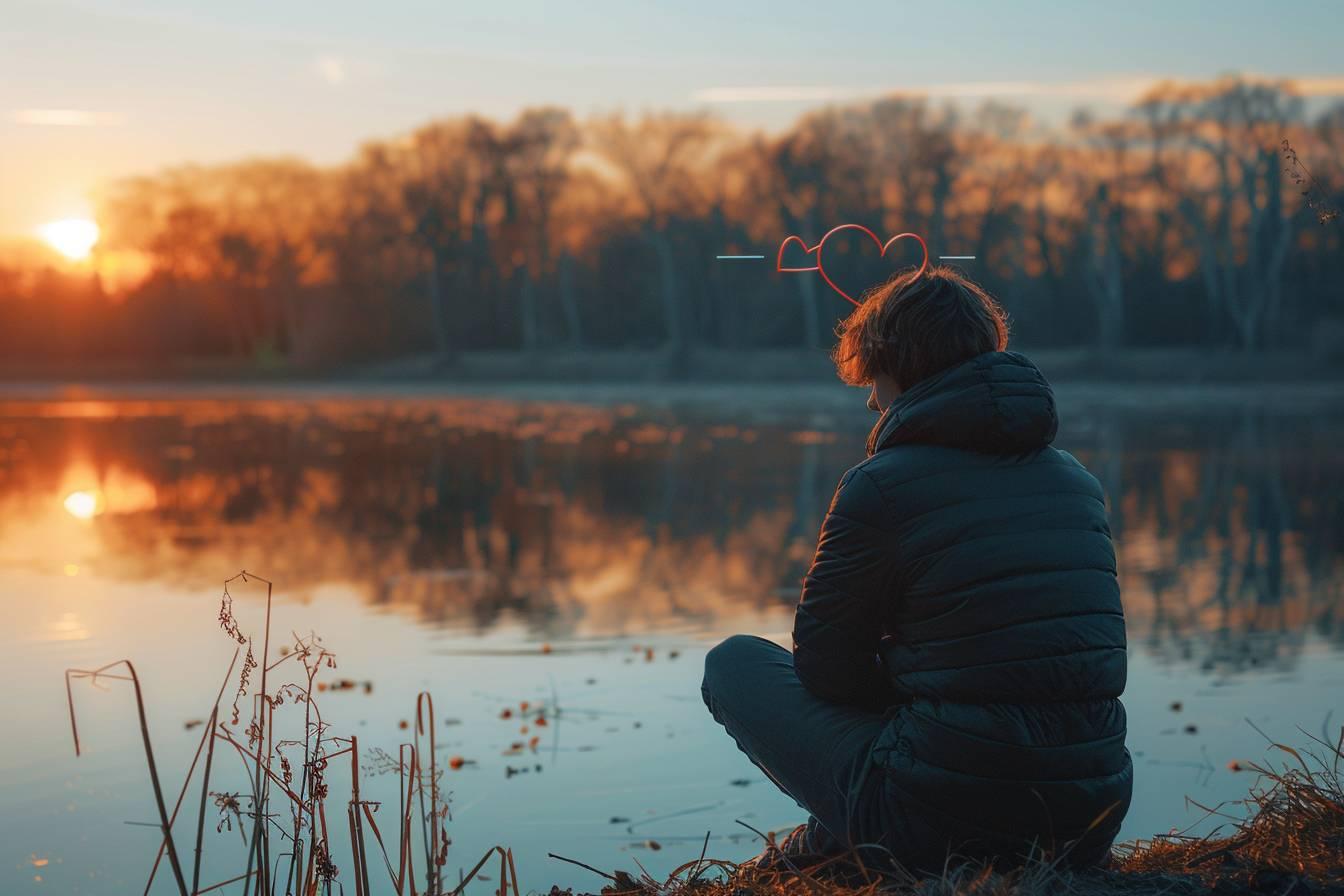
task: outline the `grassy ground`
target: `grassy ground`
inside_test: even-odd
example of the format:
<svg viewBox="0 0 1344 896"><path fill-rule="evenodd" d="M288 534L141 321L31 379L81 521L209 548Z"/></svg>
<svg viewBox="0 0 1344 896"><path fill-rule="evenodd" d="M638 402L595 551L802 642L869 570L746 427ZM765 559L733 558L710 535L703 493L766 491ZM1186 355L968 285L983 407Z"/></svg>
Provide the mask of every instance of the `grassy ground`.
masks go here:
<svg viewBox="0 0 1344 896"><path fill-rule="evenodd" d="M601 892L607 896L624 893L652 896L867 896L878 893L926 896L1045 896L1049 894L1098 894L1102 896L1195 895L1315 896L1344 893L1344 750L1343 731L1335 744L1316 739L1304 750L1274 745L1285 757L1283 765L1251 765L1244 769L1258 776L1247 799L1233 806L1209 807L1210 814L1227 819L1218 834L1200 838L1171 835L1116 846L1109 869L1081 872L1063 870L1060 857L1038 856L1019 869L1000 872L982 865L951 862L941 874L875 873L844 857L819 865L774 871L702 858L679 869L663 882L617 870ZM568 894L553 888L552 896Z"/></svg>

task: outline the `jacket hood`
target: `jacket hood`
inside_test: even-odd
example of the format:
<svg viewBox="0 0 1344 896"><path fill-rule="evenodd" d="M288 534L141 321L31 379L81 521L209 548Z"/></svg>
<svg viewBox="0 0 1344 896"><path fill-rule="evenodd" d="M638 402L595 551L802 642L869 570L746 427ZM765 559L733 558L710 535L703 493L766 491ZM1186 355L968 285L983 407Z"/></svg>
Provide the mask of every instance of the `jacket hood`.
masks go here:
<svg viewBox="0 0 1344 896"><path fill-rule="evenodd" d="M1038 368L1022 354L1007 351L982 354L919 382L893 401L877 422L868 439L868 455L896 445L913 443L937 445L992 454L1012 454L1037 450L1051 444L1057 432L1058 421L1052 389Z"/></svg>

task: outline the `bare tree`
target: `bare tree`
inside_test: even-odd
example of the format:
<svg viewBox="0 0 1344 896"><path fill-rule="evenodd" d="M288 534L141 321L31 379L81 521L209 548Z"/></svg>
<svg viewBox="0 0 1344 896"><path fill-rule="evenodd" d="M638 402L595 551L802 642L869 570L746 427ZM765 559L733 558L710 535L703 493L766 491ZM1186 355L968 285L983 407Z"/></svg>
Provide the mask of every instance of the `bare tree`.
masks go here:
<svg viewBox="0 0 1344 896"><path fill-rule="evenodd" d="M567 183L570 161L580 142L579 129L568 112L557 107L526 110L511 127L510 138L513 144L512 159L514 189L523 205L525 241L521 248L523 262L520 301L523 348L531 352L538 347L540 326L538 318L536 279L548 277L553 271L552 244L551 239L556 204ZM558 290L570 345L577 346L581 343L581 328L573 290Z"/></svg>
<svg viewBox="0 0 1344 896"><path fill-rule="evenodd" d="M410 230L431 257L428 275L431 306L433 310L435 343L441 359L452 359L455 348L451 325L452 311L446 282L452 272L461 272L464 266L462 248L470 220L469 213L473 195L470 171L466 163L469 147L467 128L463 126L437 125L421 129L411 136L396 164L405 166L407 177L399 184Z"/></svg>
<svg viewBox="0 0 1344 896"><path fill-rule="evenodd" d="M1094 169L1075 171L1076 188L1082 197L1083 218L1080 229L1084 252L1083 274L1087 294L1096 312L1098 345L1106 349L1116 349L1125 342L1126 299L1124 273L1126 260L1124 251L1127 213L1126 201L1133 180L1129 172L1130 147L1134 137L1133 128L1125 122L1109 122L1098 125L1075 116L1074 127L1101 155Z"/></svg>
<svg viewBox="0 0 1344 896"><path fill-rule="evenodd" d="M643 238L655 253L659 274L658 280L667 344L674 372L684 368L690 342L686 303L680 291L677 257L668 231L672 220L678 213L691 213L701 205L697 173L704 164L714 138L723 132L710 118L701 114L663 114L646 115L632 126L619 114L594 123L592 131L596 147L627 181L640 219Z"/></svg>
<svg viewBox="0 0 1344 896"><path fill-rule="evenodd" d="M1292 210L1285 205L1278 151L1283 130L1301 118L1301 101L1285 84L1262 84L1233 78L1208 86L1160 85L1139 102L1150 122L1161 122L1171 138L1201 154L1206 164L1181 185L1178 208L1198 244L1204 289L1212 305L1232 321L1240 345L1246 349L1260 348L1280 309L1284 268L1295 230Z"/></svg>

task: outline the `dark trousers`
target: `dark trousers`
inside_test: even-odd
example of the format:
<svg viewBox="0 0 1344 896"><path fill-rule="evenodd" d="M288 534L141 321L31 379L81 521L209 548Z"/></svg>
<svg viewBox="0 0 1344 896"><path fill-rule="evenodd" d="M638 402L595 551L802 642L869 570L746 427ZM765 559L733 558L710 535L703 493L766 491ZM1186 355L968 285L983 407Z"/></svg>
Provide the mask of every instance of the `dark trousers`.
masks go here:
<svg viewBox="0 0 1344 896"><path fill-rule="evenodd" d="M808 848L819 855L841 852L862 844L879 844L890 850L891 816L883 804L880 774L871 757L874 743L887 724L888 716L821 700L806 690L795 674L792 653L776 644L756 636L734 635L711 649L706 658L702 694L711 714L727 730L742 751L785 793L808 813ZM861 856L865 864L871 860L868 849Z"/></svg>

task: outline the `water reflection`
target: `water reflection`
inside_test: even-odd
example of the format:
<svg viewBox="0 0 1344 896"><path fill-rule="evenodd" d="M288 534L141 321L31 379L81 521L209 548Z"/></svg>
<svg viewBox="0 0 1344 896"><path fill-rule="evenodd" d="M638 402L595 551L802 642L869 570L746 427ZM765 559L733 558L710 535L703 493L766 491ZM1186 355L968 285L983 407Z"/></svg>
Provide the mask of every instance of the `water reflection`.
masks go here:
<svg viewBox="0 0 1344 896"><path fill-rule="evenodd" d="M431 688L455 722L441 729L443 749L474 761L454 774L454 862L470 866L495 842L515 846L527 889L595 885L582 870L547 862L549 851L628 869L633 850L656 875L696 858L710 829L712 855L739 860L754 851L735 819L772 829L798 822L797 812L725 739L698 702L699 664L712 640L738 629L784 636L834 483L862 455L868 415L753 416L726 423L724 413L496 401L0 402L0 674L18 683L9 706L27 736L0 741L0 841L53 862L42 871L61 892L139 892L153 847L140 823L148 811L136 737L116 693L79 696L96 749L74 759L60 672L130 655L150 685L157 760L174 775L188 768L203 708L236 646L215 624L221 580L245 567L281 584L276 632L317 630L341 658L340 674L374 687L328 694L323 717L369 746L396 752L412 694ZM1264 746L1242 717L1290 740L1297 724L1314 731L1337 705L1344 668L1339 651L1344 605L1344 460L1335 449L1344 422L1258 414L1144 415L1065 408L1059 444L1081 456L1108 491L1132 648L1127 699L1137 792L1122 838L1194 823L1187 793L1206 806L1244 795L1246 780L1226 767ZM510 744L524 735L500 711L522 699L566 705L528 775L512 774ZM225 831L209 847L226 879L234 831ZM33 888L31 864L0 878L4 892ZM261 594L238 588L235 608L256 618ZM617 817L639 823L638 837L608 821ZM664 845L655 856L641 845L647 835Z"/></svg>
<svg viewBox="0 0 1344 896"><path fill-rule="evenodd" d="M1099 428L1096 447L1080 453L1102 477L1111 502L1131 638L1161 659L1196 661L1205 672L1230 673L1256 668L1286 670L1301 651L1309 630L1335 644L1340 644L1341 556L1344 551L1344 499L1340 491L1340 459L1333 449L1338 434L1314 420L1294 420L1244 413L1230 418L1166 427L1109 422Z"/></svg>
<svg viewBox="0 0 1344 896"><path fill-rule="evenodd" d="M4 563L115 579L205 585L240 567L258 568L293 592L337 582L354 586L367 602L405 610L424 622L486 631L508 619L550 639L662 629L703 629L744 610L778 609L794 602L833 483L861 455L866 417L792 427L769 423L699 421L632 407L530 405L507 402L196 402L0 405L0 532ZM1194 663L1214 673L1291 668L1308 631L1339 644L1344 523L1337 427L1324 421L1238 414L1166 421L1112 414L1077 415L1059 439L1101 478L1109 496L1132 641L1161 660Z"/></svg>

